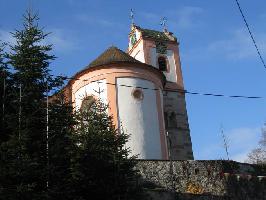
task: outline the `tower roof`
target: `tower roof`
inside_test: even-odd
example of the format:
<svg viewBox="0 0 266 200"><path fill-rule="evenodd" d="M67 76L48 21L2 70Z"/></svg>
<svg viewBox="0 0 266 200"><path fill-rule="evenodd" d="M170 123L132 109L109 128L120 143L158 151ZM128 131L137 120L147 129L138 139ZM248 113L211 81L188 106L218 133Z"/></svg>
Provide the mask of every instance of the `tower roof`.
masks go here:
<svg viewBox="0 0 266 200"><path fill-rule="evenodd" d="M134 30L134 27L139 30L142 34L143 39L144 38L156 40L167 41L177 41L177 39L173 34L173 33L168 31L165 29L164 31L160 31L148 29L145 29L135 25L133 27Z"/></svg>
<svg viewBox="0 0 266 200"><path fill-rule="evenodd" d="M86 67L84 68L86 69L88 68L102 65L107 64L121 62L139 63L141 63L141 62L132 57L123 51L114 46L111 46L106 50L99 56Z"/></svg>

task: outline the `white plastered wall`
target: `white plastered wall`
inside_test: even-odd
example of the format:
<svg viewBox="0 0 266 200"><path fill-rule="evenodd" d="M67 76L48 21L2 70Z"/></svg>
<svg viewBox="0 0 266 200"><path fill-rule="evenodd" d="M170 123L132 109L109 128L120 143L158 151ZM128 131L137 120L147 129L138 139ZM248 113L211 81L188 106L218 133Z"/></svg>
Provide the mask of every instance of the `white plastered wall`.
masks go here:
<svg viewBox="0 0 266 200"><path fill-rule="evenodd" d="M156 90L142 90L144 94L144 98L141 100L137 100L132 96L132 92L135 88L129 87L118 86L121 85L129 85L138 87L155 88L153 83L149 81L137 78L116 78L117 86L117 97L118 113L120 126L122 126L123 131L130 135L129 141L126 145L132 150L132 155L138 155L138 159L162 159L161 147L160 140L160 131L159 126L156 94Z"/></svg>
<svg viewBox="0 0 266 200"><path fill-rule="evenodd" d="M176 65L174 57L174 52L171 50L167 50L166 55L170 68L169 72L163 72L166 77L166 80L170 82L177 82L176 67ZM160 54L156 53L156 48L151 48L150 51L151 61L151 65L157 68L157 69L159 68L158 65L157 60Z"/></svg>
<svg viewBox="0 0 266 200"><path fill-rule="evenodd" d="M140 41L140 42L133 50L130 54L130 56L131 56L143 63L145 63L145 58L143 48L143 40Z"/></svg>
<svg viewBox="0 0 266 200"><path fill-rule="evenodd" d="M106 79L102 79L97 82L87 83L85 83L83 87L82 86L79 90L78 89L74 95L75 97L75 107L77 111L80 107L83 99L87 96L92 95L98 98L99 99L101 99L103 103L107 104L108 103L107 98L107 90ZM98 91L100 90L101 92Z"/></svg>
<svg viewBox="0 0 266 200"><path fill-rule="evenodd" d="M141 34L139 30L136 30L135 34L136 32L136 36L137 42L140 38Z"/></svg>

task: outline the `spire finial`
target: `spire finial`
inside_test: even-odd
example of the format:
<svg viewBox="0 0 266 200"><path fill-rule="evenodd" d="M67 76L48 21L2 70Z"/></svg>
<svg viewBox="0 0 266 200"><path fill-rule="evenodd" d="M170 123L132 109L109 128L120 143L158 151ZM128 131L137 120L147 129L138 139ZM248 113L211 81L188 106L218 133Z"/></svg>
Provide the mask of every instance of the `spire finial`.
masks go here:
<svg viewBox="0 0 266 200"><path fill-rule="evenodd" d="M166 17L162 17L161 20L160 24L163 28L164 31L167 31L167 27L166 22L167 24L167 18Z"/></svg>
<svg viewBox="0 0 266 200"><path fill-rule="evenodd" d="M131 25L134 25L134 11L131 7L130 12Z"/></svg>

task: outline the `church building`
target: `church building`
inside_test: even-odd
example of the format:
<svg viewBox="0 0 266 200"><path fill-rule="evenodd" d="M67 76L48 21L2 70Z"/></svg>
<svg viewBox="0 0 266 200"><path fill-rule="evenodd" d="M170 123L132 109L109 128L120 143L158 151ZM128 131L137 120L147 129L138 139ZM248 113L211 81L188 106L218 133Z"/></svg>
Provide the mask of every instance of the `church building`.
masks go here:
<svg viewBox="0 0 266 200"><path fill-rule="evenodd" d="M91 105L93 101L99 99L109 105L108 114L112 115L116 127L121 130L130 135L129 141L126 145L131 149L133 155L138 155L138 159L160 159L189 160L193 159L192 145L191 140L187 114L183 81L179 53L179 44L176 37L170 32L165 29L162 32L153 30L144 29L132 23L129 35L129 43L127 52L122 51L116 47L112 46L106 50L87 66L83 70L79 71L67 85L65 89L67 97L73 104L74 109L78 110Z"/></svg>

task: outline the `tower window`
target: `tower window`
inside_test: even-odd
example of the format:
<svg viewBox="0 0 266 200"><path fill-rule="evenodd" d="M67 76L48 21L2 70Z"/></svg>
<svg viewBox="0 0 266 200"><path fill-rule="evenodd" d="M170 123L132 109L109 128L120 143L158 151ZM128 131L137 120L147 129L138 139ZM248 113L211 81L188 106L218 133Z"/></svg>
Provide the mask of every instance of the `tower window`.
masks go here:
<svg viewBox="0 0 266 200"><path fill-rule="evenodd" d="M159 70L163 71L167 71L167 62L165 57L160 56L159 58L158 56L158 62Z"/></svg>

